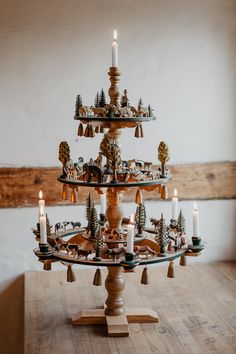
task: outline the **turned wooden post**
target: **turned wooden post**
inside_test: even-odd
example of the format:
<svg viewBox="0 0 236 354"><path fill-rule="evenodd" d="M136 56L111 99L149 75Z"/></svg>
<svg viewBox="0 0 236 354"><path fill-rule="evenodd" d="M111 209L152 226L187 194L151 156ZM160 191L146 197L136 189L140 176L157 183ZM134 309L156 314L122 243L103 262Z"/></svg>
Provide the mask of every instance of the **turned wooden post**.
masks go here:
<svg viewBox="0 0 236 354"><path fill-rule="evenodd" d="M119 106L119 99L120 95L119 88L118 82L119 83L121 73L117 67L110 67L108 74L110 77L111 86L110 87L108 91L108 93L110 97L110 104L112 104L116 106Z"/></svg>
<svg viewBox="0 0 236 354"><path fill-rule="evenodd" d="M115 229L121 229L121 225L123 217L123 213L121 205L122 191L118 190L118 188L113 188L109 187L107 191L107 204L106 215L108 222L110 228Z"/></svg>
<svg viewBox="0 0 236 354"><path fill-rule="evenodd" d="M116 266L118 267L107 267L108 271L108 273L107 277L105 281L105 286L108 293L108 296L105 303L107 306L105 310L105 315L112 316L117 316L122 315L125 313L124 302L122 298L122 293L125 287L125 280L123 276L123 271L122 267Z"/></svg>

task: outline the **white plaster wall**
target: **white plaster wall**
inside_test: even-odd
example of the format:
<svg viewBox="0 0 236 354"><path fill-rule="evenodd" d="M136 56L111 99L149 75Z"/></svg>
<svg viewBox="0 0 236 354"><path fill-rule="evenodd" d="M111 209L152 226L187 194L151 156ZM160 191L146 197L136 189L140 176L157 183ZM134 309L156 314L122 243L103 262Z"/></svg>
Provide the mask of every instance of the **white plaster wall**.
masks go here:
<svg viewBox="0 0 236 354"><path fill-rule="evenodd" d="M0 132L0 162L2 166L30 165L40 166L45 165L50 166L58 164L57 157L58 143L66 138L71 145L74 159L83 153L86 158L96 155L99 137L91 141L84 138L75 143L77 123L73 122L74 104L77 93L81 93L86 104L92 104L97 89L108 88L107 70L111 63L111 40L113 29L117 27L119 34L119 47L121 76L121 88L127 88L131 102L136 103L141 95L145 103L153 105L159 121L144 126L146 140L128 139L133 136L133 130L126 131L122 139L124 157L138 157L155 161L157 145L161 139L165 139L170 145L172 163L235 160L235 140L233 136L235 131L236 51L236 6L234 0L148 0L144 1L120 0L79 0L38 1L34 0L1 1L0 22L0 75L1 79Z"/></svg>
<svg viewBox="0 0 236 354"><path fill-rule="evenodd" d="M160 140L165 139L169 144L171 152L171 163L200 162L223 160L235 160L235 121L236 105L235 101L236 81L236 5L234 0L149 0L143 1L119 0L81 1L75 0L39 1L31 0L17 1L1 1L0 22L0 125L0 166L48 166L57 165L58 144L62 140L69 140L74 158L83 155L87 158L96 155L100 137L90 140L83 138L76 142L77 123L73 121L75 96L80 92L86 104L91 104L97 90L109 88L107 72L111 62L111 44L113 28L118 28L120 65L122 71L121 88L127 88L131 102L136 103L141 95L146 104L150 103L156 111L159 120L144 126L146 140L132 139L134 131L125 131L122 140L124 158L135 157L155 161L157 147ZM35 244L30 229L37 214L36 209L0 210L1 246L4 251L0 258L0 283L26 270L40 268L31 251ZM210 246L200 260L208 261L235 258L234 225L235 202L231 201L200 201L202 234ZM81 218L83 213L80 207L49 208L53 221L69 218ZM147 203L152 215L161 210L159 204ZM190 202L184 204L190 224Z"/></svg>

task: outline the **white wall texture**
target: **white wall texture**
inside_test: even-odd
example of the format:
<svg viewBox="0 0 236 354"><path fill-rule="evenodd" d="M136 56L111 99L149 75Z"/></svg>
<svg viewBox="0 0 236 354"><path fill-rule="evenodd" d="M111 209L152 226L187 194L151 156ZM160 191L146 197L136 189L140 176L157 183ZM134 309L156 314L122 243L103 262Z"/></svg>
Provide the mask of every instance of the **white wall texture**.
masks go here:
<svg viewBox="0 0 236 354"><path fill-rule="evenodd" d="M58 143L62 140L67 140L71 146L73 158L83 155L86 159L97 154L100 137L90 140L83 138L76 142L77 123L73 121L74 104L77 93L81 93L86 104L92 103L97 90L109 87L107 72L111 62L111 45L113 28L118 29L121 76L121 89L127 88L131 102L136 103L141 95L146 104L151 103L158 117L158 121L144 125L145 140L132 139L133 131L125 131L122 137L123 158L135 157L156 161L156 152L159 141L163 139L169 143L171 154L171 163L201 162L225 160L235 160L235 124L236 102L234 97L236 90L236 3L232 0L148 0L144 1L74 0L41 1L29 0L1 1L0 22L0 99L0 166L57 166ZM36 208L0 210L1 232L1 246L4 251L0 259L0 282L2 286L20 272L41 268L32 253L35 242L29 228L34 225L37 214ZM199 261L209 261L235 258L235 240L234 223L235 201L206 201L200 203L202 237L207 241L207 247ZM82 207L48 207L52 221L81 218L83 214ZM151 217L161 210L160 203L149 202L147 206ZM190 224L192 203L184 202L190 236L191 232ZM163 208L169 210L169 203L162 203ZM132 205L124 205L128 212Z"/></svg>

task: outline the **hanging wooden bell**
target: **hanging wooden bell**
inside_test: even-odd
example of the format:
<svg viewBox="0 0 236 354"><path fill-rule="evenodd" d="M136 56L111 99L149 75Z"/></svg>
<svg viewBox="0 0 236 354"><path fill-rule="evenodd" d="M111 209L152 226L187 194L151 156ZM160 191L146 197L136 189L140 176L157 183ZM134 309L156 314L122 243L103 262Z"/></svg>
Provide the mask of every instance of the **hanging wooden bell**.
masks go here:
<svg viewBox="0 0 236 354"><path fill-rule="evenodd" d="M161 199L165 199L164 200L168 198L168 194L167 187L164 185L163 185L161 193Z"/></svg>
<svg viewBox="0 0 236 354"><path fill-rule="evenodd" d="M104 129L103 126L100 126L100 133L104 133Z"/></svg>
<svg viewBox="0 0 236 354"><path fill-rule="evenodd" d="M158 188L159 188L159 194L161 194L162 190L162 185L160 184Z"/></svg>
<svg viewBox="0 0 236 354"><path fill-rule="evenodd" d="M102 280L101 271L98 267L94 275L93 281L93 285L97 286L101 286L102 284Z"/></svg>
<svg viewBox="0 0 236 354"><path fill-rule="evenodd" d="M140 138L141 137L140 124L138 124L135 129L135 134L134 135L136 138Z"/></svg>
<svg viewBox="0 0 236 354"><path fill-rule="evenodd" d="M167 277L169 278L173 278L175 277L174 270L174 261L170 261L167 273Z"/></svg>
<svg viewBox="0 0 236 354"><path fill-rule="evenodd" d="M89 128L89 137L93 138L94 136L95 138L95 134L94 129L92 125L90 125Z"/></svg>
<svg viewBox="0 0 236 354"><path fill-rule="evenodd" d="M184 255L180 257L180 260L179 265L182 266L187 266L187 260L185 255Z"/></svg>
<svg viewBox="0 0 236 354"><path fill-rule="evenodd" d="M148 270L146 266L145 266L142 273L141 280L141 284L145 285L149 284Z"/></svg>
<svg viewBox="0 0 236 354"><path fill-rule="evenodd" d="M95 127L95 133L100 133L100 127L101 129L100 125L99 125Z"/></svg>
<svg viewBox="0 0 236 354"><path fill-rule="evenodd" d="M89 137L89 125L88 123L85 129L84 134L85 137Z"/></svg>
<svg viewBox="0 0 236 354"><path fill-rule="evenodd" d="M79 136L83 136L84 132L83 125L81 122L78 127L78 131L77 135Z"/></svg>
<svg viewBox="0 0 236 354"><path fill-rule="evenodd" d="M70 264L67 269L67 282L73 282L77 279L75 279L75 274L73 270L72 271L72 267Z"/></svg>
<svg viewBox="0 0 236 354"><path fill-rule="evenodd" d="M135 199L135 203L138 204L142 204L143 203L143 199L141 190L138 188L136 194Z"/></svg>
<svg viewBox="0 0 236 354"><path fill-rule="evenodd" d="M72 188L71 193L71 203L76 203L76 192L75 188Z"/></svg>
<svg viewBox="0 0 236 354"><path fill-rule="evenodd" d="M67 184L63 184L62 193L62 200L67 200L68 198L68 188Z"/></svg>
<svg viewBox="0 0 236 354"><path fill-rule="evenodd" d="M140 126L140 137L143 138L144 136L142 124Z"/></svg>
<svg viewBox="0 0 236 354"><path fill-rule="evenodd" d="M171 240L168 244L167 250L170 252L172 251L172 245Z"/></svg>
<svg viewBox="0 0 236 354"><path fill-rule="evenodd" d="M51 262L47 260L45 260L44 263L43 269L47 271L50 271L52 269L51 266Z"/></svg>

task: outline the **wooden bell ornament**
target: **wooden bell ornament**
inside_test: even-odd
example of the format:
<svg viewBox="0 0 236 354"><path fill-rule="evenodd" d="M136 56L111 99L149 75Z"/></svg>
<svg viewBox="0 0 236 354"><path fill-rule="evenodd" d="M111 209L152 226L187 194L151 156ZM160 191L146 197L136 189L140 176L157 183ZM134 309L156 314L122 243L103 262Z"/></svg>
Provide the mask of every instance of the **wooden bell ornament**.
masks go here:
<svg viewBox="0 0 236 354"><path fill-rule="evenodd" d="M79 136L83 136L84 134L83 124L81 122L78 127L78 131L77 135Z"/></svg>
<svg viewBox="0 0 236 354"><path fill-rule="evenodd" d="M141 133L140 124L138 124L135 129L135 134L133 135L137 138L140 138L141 137Z"/></svg>
<svg viewBox="0 0 236 354"><path fill-rule="evenodd" d="M93 285L97 286L101 286L102 284L102 280L101 271L98 267L94 275L93 281Z"/></svg>
<svg viewBox="0 0 236 354"><path fill-rule="evenodd" d="M104 129L103 126L100 126L100 133L104 133Z"/></svg>
<svg viewBox="0 0 236 354"><path fill-rule="evenodd" d="M87 124L87 125L84 132L84 137L89 137L89 124Z"/></svg>
<svg viewBox="0 0 236 354"><path fill-rule="evenodd" d="M95 127L95 133L100 133L101 132L100 129L101 131L101 126L99 125Z"/></svg>
<svg viewBox="0 0 236 354"><path fill-rule="evenodd" d="M140 126L140 137L143 138L144 136L142 124Z"/></svg>
<svg viewBox="0 0 236 354"><path fill-rule="evenodd" d="M71 193L71 203L76 203L76 189L74 188L72 188Z"/></svg>
<svg viewBox="0 0 236 354"><path fill-rule="evenodd" d="M68 188L67 184L63 184L62 193L62 200L67 200L68 198Z"/></svg>
<svg viewBox="0 0 236 354"><path fill-rule="evenodd" d="M162 185L160 184L158 188L160 189L158 190L160 195L162 191Z"/></svg>
<svg viewBox="0 0 236 354"><path fill-rule="evenodd" d="M72 267L70 264L67 269L67 282L73 282L77 279L75 279L75 274L73 270L72 271Z"/></svg>
<svg viewBox="0 0 236 354"><path fill-rule="evenodd" d="M142 204L143 203L143 199L141 190L138 188L136 194L135 199L135 203L138 204Z"/></svg>
<svg viewBox="0 0 236 354"><path fill-rule="evenodd" d="M173 278L175 277L174 270L174 261L170 261L167 273L167 277L169 278Z"/></svg>
<svg viewBox="0 0 236 354"><path fill-rule="evenodd" d="M150 284L149 283L148 270L146 266L145 266L142 273L141 280L141 284L146 285Z"/></svg>
<svg viewBox="0 0 236 354"><path fill-rule="evenodd" d="M43 269L47 271L50 271L52 269L51 265L51 261L45 260L44 263Z"/></svg>
<svg viewBox="0 0 236 354"><path fill-rule="evenodd" d="M94 129L92 125L89 125L89 137L91 138L95 137L95 134Z"/></svg>
<svg viewBox="0 0 236 354"><path fill-rule="evenodd" d="M164 185L163 185L161 193L161 199L165 199L164 200L168 198L168 194L167 187Z"/></svg>
<svg viewBox="0 0 236 354"><path fill-rule="evenodd" d="M187 260L185 255L184 255L180 257L180 260L179 265L182 266L187 266Z"/></svg>

